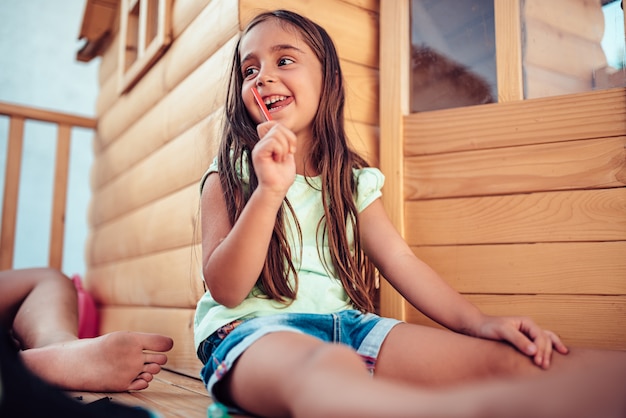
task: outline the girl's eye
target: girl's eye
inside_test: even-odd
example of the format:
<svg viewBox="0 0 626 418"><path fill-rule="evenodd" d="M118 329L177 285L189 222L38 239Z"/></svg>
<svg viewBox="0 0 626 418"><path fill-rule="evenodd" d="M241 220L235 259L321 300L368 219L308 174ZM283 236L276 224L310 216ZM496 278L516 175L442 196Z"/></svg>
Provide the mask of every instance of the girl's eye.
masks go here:
<svg viewBox="0 0 626 418"><path fill-rule="evenodd" d="M294 63L294 60L293 60L289 58L281 58L278 63L279 66L282 66Z"/></svg>
<svg viewBox="0 0 626 418"><path fill-rule="evenodd" d="M246 78L252 76L258 72L258 69L254 67L248 67L243 70L243 77Z"/></svg>

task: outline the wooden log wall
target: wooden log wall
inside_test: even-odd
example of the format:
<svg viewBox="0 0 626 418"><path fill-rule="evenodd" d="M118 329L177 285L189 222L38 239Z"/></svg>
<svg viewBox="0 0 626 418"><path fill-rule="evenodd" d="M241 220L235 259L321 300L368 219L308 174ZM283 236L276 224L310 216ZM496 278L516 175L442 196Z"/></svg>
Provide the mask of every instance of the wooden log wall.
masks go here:
<svg viewBox="0 0 626 418"><path fill-rule="evenodd" d="M102 57L99 76L100 90L97 102L98 129L94 149L95 157L91 175L92 197L89 216L90 232L86 254L87 261L86 286L100 305L101 333L119 329L164 333L175 338L175 346L169 357L168 368L197 378L201 365L193 349L193 317L196 302L203 293L200 270L199 223L199 180L216 153L222 106L231 54L240 31L252 16L265 9L288 8L304 14L325 27L337 44L347 84L347 129L353 145L367 156L372 164L377 164L378 152L378 0L320 0L313 2L302 0L177 0L173 2L172 19L173 42L167 51L142 79L125 95L119 95L117 74L119 38L118 28Z"/></svg>
<svg viewBox="0 0 626 418"><path fill-rule="evenodd" d="M487 313L502 315L529 315L543 326L559 333L566 343L579 346L626 349L626 103L626 89L621 89L413 114L404 118L404 186L405 235L415 253L432 266L453 286ZM411 322L434 325L432 321L405 304L405 317Z"/></svg>
<svg viewBox="0 0 626 418"><path fill-rule="evenodd" d="M607 66L607 61L601 45L604 32L604 17L600 0L525 0L522 4L523 35L524 53L523 61L525 76L525 98L535 98L590 91L594 85L594 73Z"/></svg>

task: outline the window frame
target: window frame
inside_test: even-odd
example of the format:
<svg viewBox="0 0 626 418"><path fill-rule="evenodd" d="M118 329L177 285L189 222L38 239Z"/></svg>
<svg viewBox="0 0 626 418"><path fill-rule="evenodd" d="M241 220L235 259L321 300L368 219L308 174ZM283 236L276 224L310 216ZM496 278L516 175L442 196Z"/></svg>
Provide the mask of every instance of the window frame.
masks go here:
<svg viewBox="0 0 626 418"><path fill-rule="evenodd" d="M130 91L141 78L163 54L172 41L171 8L173 0L122 0L120 13L119 72L119 93L124 94ZM148 31L154 34L150 40L147 35Z"/></svg>

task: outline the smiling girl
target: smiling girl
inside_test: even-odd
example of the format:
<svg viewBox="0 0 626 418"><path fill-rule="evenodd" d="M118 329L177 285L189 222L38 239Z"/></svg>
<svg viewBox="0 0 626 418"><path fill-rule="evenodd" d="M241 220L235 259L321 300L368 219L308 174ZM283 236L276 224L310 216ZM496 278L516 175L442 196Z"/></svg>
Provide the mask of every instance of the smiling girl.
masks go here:
<svg viewBox="0 0 626 418"><path fill-rule="evenodd" d="M610 357L614 372L601 375L614 385L626 381L625 355L576 351L563 358L568 351L556 334L540 328L530 318L486 316L442 280L437 273L416 257L389 221L380 198L385 177L350 148L344 129L343 111L345 99L342 74L334 44L324 29L296 13L280 10L257 15L244 30L234 53L219 155L201 180L203 277L208 290L198 304L195 321L195 344L203 364L202 377L214 399L239 410L266 417L300 416L321 417L470 416L490 410L501 416L520 412L510 406L522 406L534 416L550 415L550 408L531 409L543 395L557 402L557 407L568 408L565 397L592 384L592 379L571 379L572 367L584 360L598 364L593 373L600 373ZM412 305L454 332L400 322L374 314L377 269ZM256 87L272 120L266 120L251 90ZM613 390L604 404L616 410L623 406ZM494 387L492 378L517 378ZM481 380L486 383L463 390L458 387ZM559 389L551 396L545 387ZM569 388L564 382L581 382Z"/></svg>

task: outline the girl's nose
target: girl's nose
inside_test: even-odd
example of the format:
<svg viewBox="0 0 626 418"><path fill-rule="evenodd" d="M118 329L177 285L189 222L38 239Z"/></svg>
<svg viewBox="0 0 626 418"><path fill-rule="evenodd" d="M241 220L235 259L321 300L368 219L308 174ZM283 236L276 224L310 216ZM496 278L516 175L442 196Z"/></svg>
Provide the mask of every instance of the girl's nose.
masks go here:
<svg viewBox="0 0 626 418"><path fill-rule="evenodd" d="M266 72L260 72L257 77L256 84L257 86L261 86L268 83L272 83L275 82L275 77L270 74Z"/></svg>

